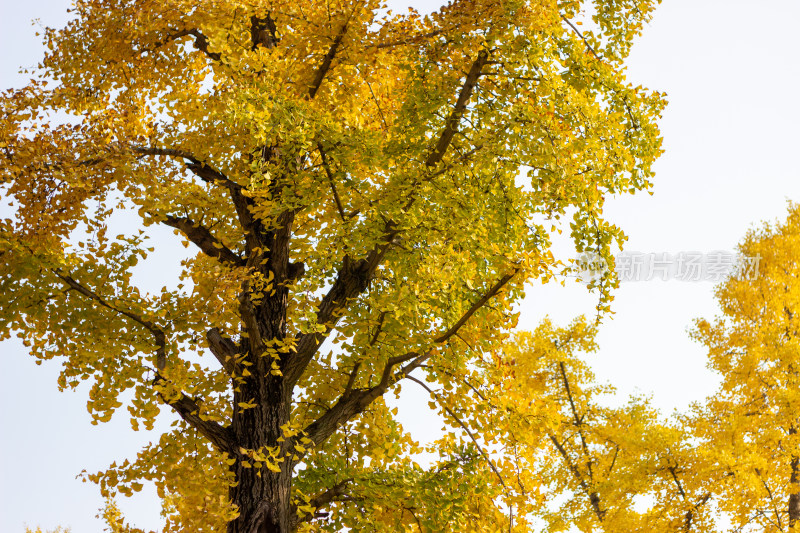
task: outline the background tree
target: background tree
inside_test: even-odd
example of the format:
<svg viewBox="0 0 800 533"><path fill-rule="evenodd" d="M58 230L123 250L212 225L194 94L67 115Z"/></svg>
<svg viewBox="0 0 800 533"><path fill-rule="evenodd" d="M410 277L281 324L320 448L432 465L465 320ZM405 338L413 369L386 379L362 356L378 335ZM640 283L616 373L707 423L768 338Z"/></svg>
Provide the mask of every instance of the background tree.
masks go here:
<svg viewBox="0 0 800 533"><path fill-rule="evenodd" d="M739 252L746 257L757 259L757 270L750 271L747 276L731 277L719 286L715 294L722 313L715 321L699 320L693 335L708 348L709 366L721 375L722 381L719 392L696 410L694 429L696 436L700 438L709 463L714 467L707 482L718 496L719 509L728 515L734 531L800 532L800 441L797 435L800 424L800 376L800 343L797 312L800 307L800 264L797 259L800 248L800 207L790 203L788 217L785 222L765 226L749 233L739 246Z"/></svg>
<svg viewBox="0 0 800 533"><path fill-rule="evenodd" d="M583 357L595 350L595 329L580 318L567 328L556 328L547 320L532 333L522 332L496 352L494 368L474 372L469 378L471 388L483 382L476 405L486 404L486 418L482 438L491 437L505 479L518 492L536 494L517 505L544 523L531 522L525 531L648 532L694 532L715 531L709 503L712 496L697 473L702 464L679 421L664 421L645 399L634 398L623 404L613 397L614 387L598 385ZM468 390L453 394L454 400L467 396Z"/></svg>
<svg viewBox="0 0 800 533"><path fill-rule="evenodd" d="M550 236L562 216L568 216L575 246L607 257L624 235L601 217L606 195L647 189L660 144L655 122L664 102L660 97L625 82L621 63L655 2L455 2L428 16L390 14L379 2L151 1L78 0L69 27L45 33L49 52L28 87L3 93L0 137L2 188L14 212L0 223L0 332L19 335L37 358L62 358L61 388L92 382L88 407L96 421L107 421L127 396L132 426L151 428L162 404L180 416L174 428L136 457L91 477L108 497L140 490L144 479L154 482L163 501L167 531L282 532L313 527L369 529L499 527L518 494L488 482L493 470L475 445L469 421L449 422L456 429L427 470L409 458L419 448L397 423L382 397L403 378L449 387L451 370L469 367L490 350L516 322L511 307L531 278L547 279L562 267L550 251ZM167 226L198 253L176 265L180 281L148 292L137 277L137 262L180 241L150 238L158 226ZM593 31L578 31L582 9L594 12ZM597 281L604 309L614 279ZM116 236L119 219L139 221ZM112 508L115 529L127 527Z"/></svg>

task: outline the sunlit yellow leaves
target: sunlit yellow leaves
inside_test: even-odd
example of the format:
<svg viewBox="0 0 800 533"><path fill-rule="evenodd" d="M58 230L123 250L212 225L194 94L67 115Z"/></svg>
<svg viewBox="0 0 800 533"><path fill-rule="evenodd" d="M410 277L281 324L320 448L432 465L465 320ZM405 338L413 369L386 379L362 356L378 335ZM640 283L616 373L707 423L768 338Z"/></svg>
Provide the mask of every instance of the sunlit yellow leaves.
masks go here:
<svg viewBox="0 0 800 533"><path fill-rule="evenodd" d="M551 279L566 266L551 250L551 237L568 217L575 248L609 260L625 236L601 214L608 195L647 190L661 145L656 123L664 98L625 81L621 61L655 2L454 2L425 17L414 11L391 15L378 1L299 2L148 0L126 2L79 1L67 29L46 31L47 54L36 82L0 96L0 186L14 213L0 223L0 336L17 332L40 360L59 356L65 364L59 387L92 381L89 408L95 422L106 421L127 401L132 427L152 429L162 404L179 413L175 428L131 463L91 477L107 496L136 492L146 480L154 483L163 501L166 531L219 531L240 512L226 498L245 468L252 479L292 471L298 513L313 513L312 496L340 486L321 530L523 531L543 500L540 485L553 482L565 490L578 490L573 474L551 481L532 467L552 434L571 428L553 365L565 359L562 378L585 384L590 376L571 354L593 348L592 328L580 321L564 331L547 324L530 336L510 337L526 282ZM445 424L442 439L426 449L429 465L413 462L424 449L405 432L381 394L417 385L401 378L412 360L414 376L433 391L431 405ZM639 403L627 411L592 410L597 464L611 465L613 425L642 426L650 413ZM329 437L311 435L338 404L347 408ZM240 417L267 420L269 411L281 419L245 438ZM607 309L615 281L609 276L596 281L601 310ZM572 22L595 5L596 27L577 33ZM113 531L127 531L118 510L110 504L105 516ZM615 489L623 500L638 490L630 475ZM565 510L582 526L592 523L591 515L573 506ZM586 385L578 401L586 411L599 390ZM224 444L231 434L244 441L243 450ZM562 443L577 454L574 439Z"/></svg>
<svg viewBox="0 0 800 533"><path fill-rule="evenodd" d="M720 507L737 527L755 527L770 532L800 527L800 503L792 504L792 494L800 492L800 440L797 435L800 407L798 368L800 364L800 344L796 312L800 305L800 288L797 256L800 251L800 212L796 204L790 204L788 216L784 222L769 224L748 233L739 246L743 262L741 271L718 286L715 294L723 314L713 322L698 320L693 334L708 350L709 366L721 375L720 390L702 406L698 406L691 421L695 436L702 442L703 457L707 465L702 477L720 494Z"/></svg>

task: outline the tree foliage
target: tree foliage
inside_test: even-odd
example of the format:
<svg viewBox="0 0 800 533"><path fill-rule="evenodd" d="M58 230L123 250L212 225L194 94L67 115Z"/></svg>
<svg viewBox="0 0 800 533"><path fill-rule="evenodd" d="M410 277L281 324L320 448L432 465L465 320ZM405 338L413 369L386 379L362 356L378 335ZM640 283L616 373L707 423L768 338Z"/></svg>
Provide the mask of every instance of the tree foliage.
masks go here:
<svg viewBox="0 0 800 533"><path fill-rule="evenodd" d="M473 374L524 422L528 395L489 356L517 321L513 308L530 279L548 280L565 267L550 251L551 237L566 217L577 251L592 251L607 259L625 236L601 215L606 196L648 189L660 143L655 121L664 105L661 96L626 82L621 63L656 2L458 1L427 15L390 13L379 2L78 0L68 27L46 32L47 54L29 86L4 92L0 101L0 180L14 212L0 222L0 332L20 336L36 358L62 360L61 389L91 383L89 410L96 422L107 421L125 402L134 429L150 428L163 405L179 415L172 429L130 461L90 476L108 497L138 491L146 480L154 483L162 499L167 531L404 530L509 529L510 508L522 517L531 508L529 492L508 480L515 460L532 461L535 450L492 449L493 430L472 393L457 380ZM450 431L429 452L434 457L427 468L413 459L420 447L401 427L383 396L401 383L428 388ZM176 265L179 281L152 291L137 274L138 263L182 243L197 252ZM566 486L592 492L598 482L579 467ZM607 275L594 284L606 309L615 280ZM604 466L611 451L600 437L590 450ZM115 531L127 527L114 507L105 512ZM173 229L178 239L152 238L159 226ZM616 415L597 412L598 435ZM594 13L593 29L578 29L586 11ZM562 455L580 454L571 436ZM114 229L121 216L127 222L121 234Z"/></svg>
<svg viewBox="0 0 800 533"><path fill-rule="evenodd" d="M625 404L613 399L614 387L598 385L584 358L595 349L595 329L580 318L567 328L556 328L547 320L533 332L518 333L510 343L496 353L497 370L475 374L473 382L488 374L494 389L479 396L491 405L491 416L482 427L494 429L481 432L503 444L495 450L503 459L505 484L522 496L516 503L531 520L521 531L644 532L713 532L714 522L709 503L712 497L698 474L698 454L680 420L667 421L643 398L632 398Z"/></svg>
<svg viewBox="0 0 800 533"><path fill-rule="evenodd" d="M758 260L757 275L730 278L717 288L716 295L722 313L715 321L699 320L693 335L708 348L709 367L718 372L722 379L719 393L697 408L693 421L694 435L700 439L706 466L705 481L718 496L718 507L729 517L736 531L763 531L767 532L800 531L800 440L796 434L800 425L800 407L798 395L798 369L800 365L800 343L797 313L800 301L798 250L800 246L800 209L792 203L786 222L766 225L749 233L739 246L741 254Z"/></svg>

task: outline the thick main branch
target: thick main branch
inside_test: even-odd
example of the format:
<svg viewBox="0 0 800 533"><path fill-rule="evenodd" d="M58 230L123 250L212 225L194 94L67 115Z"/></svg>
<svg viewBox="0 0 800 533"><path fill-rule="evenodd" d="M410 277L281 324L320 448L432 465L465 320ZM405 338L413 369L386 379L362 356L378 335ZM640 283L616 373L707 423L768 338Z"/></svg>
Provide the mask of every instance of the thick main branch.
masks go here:
<svg viewBox="0 0 800 533"><path fill-rule="evenodd" d="M193 44L194 48L200 51L213 61L219 61L221 58L221 54L209 50L209 42L207 36L198 29L196 28L185 28L187 29L175 30L169 34L162 40L157 43L154 48L157 48L169 42L174 41L183 37L188 36L194 37L194 41Z"/></svg>
<svg viewBox="0 0 800 533"><path fill-rule="evenodd" d="M323 81L329 70L346 33L347 27L347 23L344 23L337 33L328 51L324 57L322 62L316 71L313 81L309 88L309 98L313 99L321 86Z"/></svg>
<svg viewBox="0 0 800 533"><path fill-rule="evenodd" d="M450 145L455 134L458 130L458 126L463 116L483 68L489 60L489 52L486 50L481 50L472 65L467 75L459 93L457 100L450 114L445 123L445 126L433 150L429 155L425 162L426 166L431 167L436 165L442 160Z"/></svg>
<svg viewBox="0 0 800 533"><path fill-rule="evenodd" d="M220 171L191 153L179 149L145 146L131 146L132 152L141 156L161 156L184 160L185 168L207 183L224 187L228 190L240 224L246 236L250 248L258 245L254 240L253 231L254 222L250 210L250 200L244 193L246 188L232 180Z"/></svg>
<svg viewBox="0 0 800 533"><path fill-rule="evenodd" d="M167 215L163 221L164 224L179 230L193 243L201 249L207 256L217 259L221 262L235 266L240 266L244 265L244 260L226 246L218 239L211 234L210 230L188 217L176 217Z"/></svg>
<svg viewBox="0 0 800 533"><path fill-rule="evenodd" d="M55 275L67 286L101 306L129 319L144 327L153 335L156 346L156 364L157 372L153 385L163 387L170 383L158 373L163 370L165 366L167 346L166 335L163 329L151 321L134 312L115 306L92 290L78 282L71 276L54 271ZM199 408L197 401L181 393L175 398L167 398L159 392L159 396L189 424L219 449L228 452L234 449L232 437L229 430L216 422L202 419L199 415Z"/></svg>
<svg viewBox="0 0 800 533"><path fill-rule="evenodd" d="M307 333L299 336L296 348L297 352L289 362L284 372L288 383L292 385L297 382L321 345L335 326L341 316L341 312L347 305L348 301L366 291L391 242L398 233L388 223L384 237L386 241L378 244L368 253L366 257L356 262L346 257L331 288L319 304L316 319L317 323L325 327L324 332Z"/></svg>

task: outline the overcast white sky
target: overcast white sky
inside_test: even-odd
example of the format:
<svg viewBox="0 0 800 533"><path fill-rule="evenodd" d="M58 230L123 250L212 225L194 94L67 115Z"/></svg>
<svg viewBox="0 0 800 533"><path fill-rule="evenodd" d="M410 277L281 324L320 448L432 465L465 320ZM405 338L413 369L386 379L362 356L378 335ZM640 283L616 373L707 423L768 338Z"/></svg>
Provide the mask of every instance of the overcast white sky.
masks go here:
<svg viewBox="0 0 800 533"><path fill-rule="evenodd" d="M800 2L788 0L665 0L630 57L628 75L635 82L666 92L670 103L661 122L666 152L657 165L654 196L642 195L611 201L605 213L628 232L627 251L664 252L732 250L747 230L761 221L784 217L787 199L800 200L800 169L797 163L800 71L795 26L800 16ZM91 426L85 409L86 391L58 393L56 389L57 362L37 366L17 342L0 343L0 429L0 532L22 533L24 524L52 528L59 524L73 527L73 533L100 533L103 525L94 517L103 503L95 486L75 479L82 469L97 471L113 461L134 456L143 444L158 436L132 432L124 415L102 426ZM715 315L712 282L657 281L623 284L616 293L615 316L604 324L599 336L600 352L589 358L600 380L611 382L624 394L646 394L667 414L713 393L717 379L705 368L704 352L685 333L694 317ZM15 73L20 65L34 65L43 52L29 20L39 17L44 25L59 26L66 20L67 0L39 0L24 2L0 0L0 88L22 85L26 80ZM546 313L559 323L593 311L594 299L575 283L565 288L558 286L536 287L524 302L521 327L533 328ZM147 491L120 503L139 528L159 528L159 504L153 491ZM413 401L401 413L403 423L413 430L424 432L426 401Z"/></svg>

